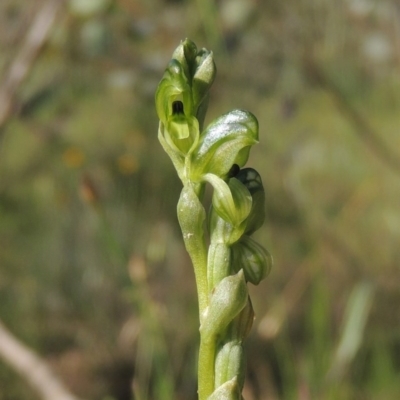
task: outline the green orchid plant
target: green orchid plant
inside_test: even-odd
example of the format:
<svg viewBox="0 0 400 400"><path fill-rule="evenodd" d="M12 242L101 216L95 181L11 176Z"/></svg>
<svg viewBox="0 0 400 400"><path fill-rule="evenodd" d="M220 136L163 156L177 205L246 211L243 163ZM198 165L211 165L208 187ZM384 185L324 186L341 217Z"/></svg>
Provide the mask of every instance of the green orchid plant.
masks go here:
<svg viewBox="0 0 400 400"><path fill-rule="evenodd" d="M245 371L243 341L249 333L254 319L254 314L246 282L257 285L271 271L272 259L268 251L250 237L263 224L265 193L259 173L251 168L243 168L248 159L251 146L258 142L258 121L249 111L234 110L218 118L207 127L203 126L209 99L209 91L217 73L212 52L205 49L198 49L194 42L186 39L177 47L157 89L155 98L157 112L160 120L158 135L159 141L170 158L184 186L176 209L185 245L193 264L198 292L200 328L200 344L198 366L198 400L241 400ZM206 183L213 187L212 204L207 213L203 205L203 199Z"/></svg>

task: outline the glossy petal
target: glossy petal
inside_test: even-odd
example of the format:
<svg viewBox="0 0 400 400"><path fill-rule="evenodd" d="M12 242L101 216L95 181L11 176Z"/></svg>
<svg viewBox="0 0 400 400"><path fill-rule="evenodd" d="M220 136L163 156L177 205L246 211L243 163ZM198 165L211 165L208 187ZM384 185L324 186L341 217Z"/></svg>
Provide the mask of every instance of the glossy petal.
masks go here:
<svg viewBox="0 0 400 400"><path fill-rule="evenodd" d="M217 119L210 125L206 129L201 135L197 148L193 151L191 160L192 162L190 176L194 181L201 180L203 175L210 173L224 178L227 175L233 164L238 164L240 168L247 162L250 146L258 142L258 123L255 117L251 113L241 110L235 110L224 115Z"/></svg>

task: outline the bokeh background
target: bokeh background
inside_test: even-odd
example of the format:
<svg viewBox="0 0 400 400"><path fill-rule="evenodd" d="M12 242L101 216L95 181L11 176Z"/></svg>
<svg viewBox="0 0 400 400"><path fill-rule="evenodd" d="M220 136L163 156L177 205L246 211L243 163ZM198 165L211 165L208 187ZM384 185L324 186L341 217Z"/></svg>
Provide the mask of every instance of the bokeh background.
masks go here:
<svg viewBox="0 0 400 400"><path fill-rule="evenodd" d="M180 236L175 210L181 186L170 162L156 139L158 121L154 107L154 92L175 47L186 37L214 51L218 74L212 89L207 122L234 108L249 109L260 119L260 143L254 147L248 164L261 172L267 195L267 221L256 236L274 256L274 266L269 278L251 290L257 319L246 345L248 356L245 396L246 400L311 399L400 399L400 6L397 0L68 0L0 0L0 320L9 331L44 359L74 395L90 400L196 399L196 356L198 341L198 321L194 276ZM41 399L5 359L0 359L0 400Z"/></svg>

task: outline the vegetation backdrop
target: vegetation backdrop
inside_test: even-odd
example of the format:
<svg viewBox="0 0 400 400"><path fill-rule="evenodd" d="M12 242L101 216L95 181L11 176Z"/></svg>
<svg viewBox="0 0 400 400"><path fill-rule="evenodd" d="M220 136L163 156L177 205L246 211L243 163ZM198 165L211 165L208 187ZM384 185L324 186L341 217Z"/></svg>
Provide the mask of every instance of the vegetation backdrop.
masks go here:
<svg viewBox="0 0 400 400"><path fill-rule="evenodd" d="M211 94L208 120L234 108L248 109L259 118L261 142L254 148L248 164L261 172L267 196L267 221L256 237L274 256L274 267L269 277L258 288L252 288L256 321L247 346L248 357L245 396L246 400L311 399L392 400L400 397L400 9L396 0L285 0L113 0L1 0L0 13L0 319L10 332L44 359L72 393L81 398L97 400L196 399L197 307L193 272L182 242L175 212L181 184L157 140L158 121L154 106L154 92L174 48L186 37L214 51L218 72ZM0 359L0 400L39 399L32 388L5 360Z"/></svg>

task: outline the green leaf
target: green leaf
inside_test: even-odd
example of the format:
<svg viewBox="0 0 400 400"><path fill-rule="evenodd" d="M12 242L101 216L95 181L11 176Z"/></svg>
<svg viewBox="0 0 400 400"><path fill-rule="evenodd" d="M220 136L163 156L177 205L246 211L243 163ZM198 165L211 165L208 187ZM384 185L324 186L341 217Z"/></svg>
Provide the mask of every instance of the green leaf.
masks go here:
<svg viewBox="0 0 400 400"><path fill-rule="evenodd" d="M224 178L227 175L233 164L237 164L240 168L246 163L248 158L250 147L258 142L258 123L256 118L249 112L241 110L234 110L222 116L209 125L201 135L197 147L193 152L191 158L191 167L190 176L192 180L197 181L202 179L205 174L210 173Z"/></svg>

